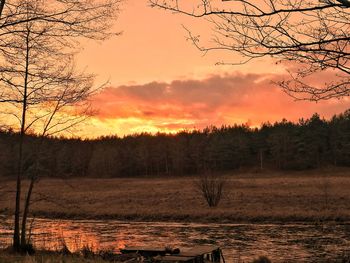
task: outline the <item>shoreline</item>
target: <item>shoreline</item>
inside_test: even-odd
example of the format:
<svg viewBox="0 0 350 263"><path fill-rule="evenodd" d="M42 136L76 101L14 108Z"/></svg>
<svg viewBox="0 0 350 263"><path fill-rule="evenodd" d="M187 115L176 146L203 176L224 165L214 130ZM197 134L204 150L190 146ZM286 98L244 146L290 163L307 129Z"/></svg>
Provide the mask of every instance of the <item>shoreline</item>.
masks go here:
<svg viewBox="0 0 350 263"><path fill-rule="evenodd" d="M138 216L136 217L132 215L97 215L89 216L82 214L76 214L58 213L54 214L42 213L38 213L34 217L32 215L28 218L30 219L34 218L38 220L54 220L61 221L59 220L80 221L116 221L132 223L167 223L190 224L218 224L227 225L266 224L264 225L272 224L276 225L289 224L330 224L334 223L339 224L350 224L350 218L342 217L323 217L313 218L293 217L293 216L282 218L260 217L255 217L247 219L243 219L239 217L230 217L218 218L214 216L205 220L194 217L187 217L187 218L168 215L169 216ZM11 215L0 213L0 216L7 221L11 219Z"/></svg>

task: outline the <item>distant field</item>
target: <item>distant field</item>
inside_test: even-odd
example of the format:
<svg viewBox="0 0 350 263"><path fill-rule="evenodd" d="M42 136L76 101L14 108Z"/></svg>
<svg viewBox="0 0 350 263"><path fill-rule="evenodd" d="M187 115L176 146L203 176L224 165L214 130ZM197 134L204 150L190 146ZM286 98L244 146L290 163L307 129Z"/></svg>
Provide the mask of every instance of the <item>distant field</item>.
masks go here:
<svg viewBox="0 0 350 263"><path fill-rule="evenodd" d="M37 216L68 218L108 218L136 220L210 221L231 222L251 222L256 221L277 222L335 220L349 221L350 217L350 170L334 172L310 172L259 174L234 174L226 176L227 182L224 195L221 202L217 208L208 208L200 193L196 189L194 185L195 178L190 177L168 178L98 179L72 179L68 180L50 179L45 179L39 182L36 187L32 212ZM0 195L0 210L11 214L13 207L14 192L6 192L14 188L14 181L6 181L1 183L3 191Z"/></svg>

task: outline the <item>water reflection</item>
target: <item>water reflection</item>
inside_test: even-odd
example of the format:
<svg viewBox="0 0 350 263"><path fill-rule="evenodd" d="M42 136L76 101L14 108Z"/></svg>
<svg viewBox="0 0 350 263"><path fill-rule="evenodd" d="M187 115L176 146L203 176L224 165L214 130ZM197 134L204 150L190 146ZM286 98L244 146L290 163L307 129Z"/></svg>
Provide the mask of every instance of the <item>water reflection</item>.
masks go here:
<svg viewBox="0 0 350 263"><path fill-rule="evenodd" d="M205 224L141 222L101 221L67 220L57 220L35 219L32 240L37 247L53 249L59 249L64 242L70 250L75 251L86 245L95 249L112 249L117 252L126 245L139 246L143 245L161 247L167 246L178 247L190 247L197 244L215 244L221 246L228 262L247 261L259 255L267 255L275 262L317 262L331 258L341 254L349 248L350 242L350 224L332 224L324 225L300 224ZM0 247L11 242L11 233L10 224L3 224L0 228Z"/></svg>

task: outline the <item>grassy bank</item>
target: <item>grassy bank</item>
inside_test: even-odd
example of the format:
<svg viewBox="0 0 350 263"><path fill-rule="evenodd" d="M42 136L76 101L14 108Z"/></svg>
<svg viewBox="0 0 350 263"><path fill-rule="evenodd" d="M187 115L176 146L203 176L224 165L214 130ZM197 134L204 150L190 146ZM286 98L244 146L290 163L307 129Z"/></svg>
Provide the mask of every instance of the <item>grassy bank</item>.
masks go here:
<svg viewBox="0 0 350 263"><path fill-rule="evenodd" d="M37 216L68 218L79 218L143 220L171 221L236 222L280 222L334 220L348 221L350 217L350 196L348 192L350 188L350 170L337 171L247 174L236 174L226 175L227 179L222 200L217 208L208 208L203 198L194 185L196 178L189 177L167 178L98 179L72 179L68 180L52 179L44 179L36 185L32 208L32 212ZM14 193L4 191L0 197L0 210L10 214L13 208ZM2 181L3 189L14 189L15 181Z"/></svg>
<svg viewBox="0 0 350 263"><path fill-rule="evenodd" d="M115 254L108 258L108 257L103 256L95 254L87 256L85 255L77 254L63 255L62 253L54 251L39 251L34 255L24 255L16 254L6 250L0 250L0 262L3 263L105 263L110 262L117 263L128 262L126 263L138 262L142 262L141 258L139 258L137 254L127 255L117 255ZM261 256L249 262L256 263L269 263L271 262L266 256Z"/></svg>

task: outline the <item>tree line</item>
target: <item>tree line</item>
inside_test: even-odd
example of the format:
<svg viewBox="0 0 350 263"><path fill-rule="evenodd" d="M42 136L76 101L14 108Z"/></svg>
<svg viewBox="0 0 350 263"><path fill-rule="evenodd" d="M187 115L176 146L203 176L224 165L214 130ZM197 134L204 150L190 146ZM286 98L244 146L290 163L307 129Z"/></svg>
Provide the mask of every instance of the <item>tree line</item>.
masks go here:
<svg viewBox="0 0 350 263"><path fill-rule="evenodd" d="M182 131L175 134L153 134L145 133L123 136L107 136L96 139L70 139L62 137L50 137L43 140L39 136L31 135L25 136L23 173L29 177L34 165L41 175L51 177L100 177L105 178L131 176L156 176L198 174L209 171L214 172L221 172L249 168L258 169L299 170L312 169L327 166L350 166L350 109L341 114L333 116L330 120L321 119L318 114L314 114L310 119L301 119L296 123L285 120L272 124L266 123L259 128L251 128L246 125L238 125L217 127L211 126L202 130ZM19 145L19 134L9 130L1 130L0 135L0 176L14 176L16 172L16 155ZM41 152L35 151L41 142Z"/></svg>

